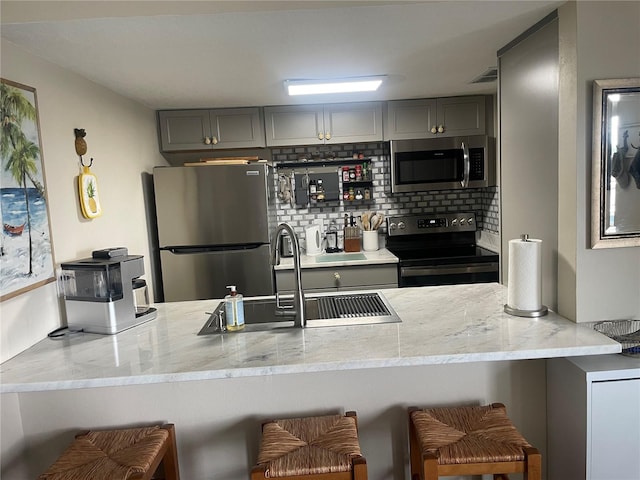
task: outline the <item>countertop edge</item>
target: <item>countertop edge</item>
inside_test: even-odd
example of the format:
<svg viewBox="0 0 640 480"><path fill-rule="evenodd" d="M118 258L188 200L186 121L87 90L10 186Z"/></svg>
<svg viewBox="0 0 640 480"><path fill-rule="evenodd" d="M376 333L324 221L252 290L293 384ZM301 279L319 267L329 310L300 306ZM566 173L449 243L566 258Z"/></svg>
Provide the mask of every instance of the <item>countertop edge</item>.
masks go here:
<svg viewBox="0 0 640 480"><path fill-rule="evenodd" d="M309 364L285 365L186 372L88 379L45 382L0 384L0 394L19 393L87 388L114 387L178 382L242 378L260 376L338 371L379 368L439 365L462 363L525 360L612 354L620 353L621 349L620 344L616 343L606 346L587 346L542 350L521 350L505 352L487 352L433 355L410 358L358 360Z"/></svg>

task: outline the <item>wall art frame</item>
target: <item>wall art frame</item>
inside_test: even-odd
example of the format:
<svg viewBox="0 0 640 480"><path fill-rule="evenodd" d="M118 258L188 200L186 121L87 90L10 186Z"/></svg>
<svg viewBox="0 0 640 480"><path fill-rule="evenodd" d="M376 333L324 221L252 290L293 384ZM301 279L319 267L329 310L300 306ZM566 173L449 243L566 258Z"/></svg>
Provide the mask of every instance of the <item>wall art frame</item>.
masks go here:
<svg viewBox="0 0 640 480"><path fill-rule="evenodd" d="M17 296L55 281L55 272L52 240L40 130L36 89L0 77L0 117L2 132L0 148L0 211L2 218L2 230L0 234L0 302Z"/></svg>
<svg viewBox="0 0 640 480"><path fill-rule="evenodd" d="M591 249L640 246L640 78L596 80L593 83L593 133L592 156L591 220Z"/></svg>

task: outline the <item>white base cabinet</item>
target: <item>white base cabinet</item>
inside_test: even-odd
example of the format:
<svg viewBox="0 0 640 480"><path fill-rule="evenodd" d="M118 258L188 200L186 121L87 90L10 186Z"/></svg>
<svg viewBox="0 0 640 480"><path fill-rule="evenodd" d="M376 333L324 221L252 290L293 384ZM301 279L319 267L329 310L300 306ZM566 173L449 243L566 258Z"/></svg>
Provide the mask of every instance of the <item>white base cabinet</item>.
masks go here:
<svg viewBox="0 0 640 480"><path fill-rule="evenodd" d="M633 358L620 355L597 356L552 359L547 361L547 396L548 476L549 480L564 479L609 480L640 480L640 358Z"/></svg>

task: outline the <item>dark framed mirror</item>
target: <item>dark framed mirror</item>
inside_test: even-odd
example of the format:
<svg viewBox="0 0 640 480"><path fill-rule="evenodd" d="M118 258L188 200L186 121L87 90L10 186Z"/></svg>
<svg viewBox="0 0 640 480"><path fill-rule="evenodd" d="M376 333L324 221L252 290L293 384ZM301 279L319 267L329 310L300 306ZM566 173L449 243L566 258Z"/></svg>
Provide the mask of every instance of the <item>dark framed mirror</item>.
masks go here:
<svg viewBox="0 0 640 480"><path fill-rule="evenodd" d="M595 80L593 96L593 131L591 241L592 248L607 248L640 246L640 78L627 79Z"/></svg>

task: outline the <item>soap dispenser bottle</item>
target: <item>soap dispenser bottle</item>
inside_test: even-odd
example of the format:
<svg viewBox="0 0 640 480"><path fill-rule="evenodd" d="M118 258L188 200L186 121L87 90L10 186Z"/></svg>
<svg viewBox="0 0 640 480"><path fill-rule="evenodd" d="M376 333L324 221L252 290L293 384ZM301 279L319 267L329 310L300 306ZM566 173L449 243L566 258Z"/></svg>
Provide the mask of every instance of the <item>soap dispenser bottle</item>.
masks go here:
<svg viewBox="0 0 640 480"><path fill-rule="evenodd" d="M241 330L245 327L244 318L244 313L243 296L236 291L236 285L231 285L226 287L226 288L230 289L230 293L225 296L225 306L226 328L229 331L237 331Z"/></svg>

